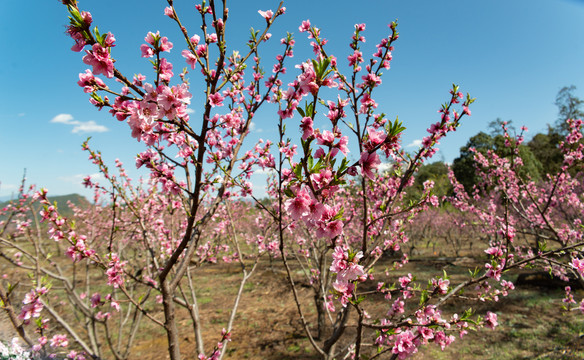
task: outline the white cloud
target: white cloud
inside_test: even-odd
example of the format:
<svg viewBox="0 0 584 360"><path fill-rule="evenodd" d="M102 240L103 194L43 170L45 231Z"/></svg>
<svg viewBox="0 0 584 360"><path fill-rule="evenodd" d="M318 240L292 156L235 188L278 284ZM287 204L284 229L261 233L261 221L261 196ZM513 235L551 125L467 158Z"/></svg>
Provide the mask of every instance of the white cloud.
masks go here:
<svg viewBox="0 0 584 360"><path fill-rule="evenodd" d="M59 114L53 118L50 122L52 123L56 123L71 124L74 120L73 116L69 114Z"/></svg>
<svg viewBox="0 0 584 360"><path fill-rule="evenodd" d="M263 198L267 196L267 190L266 188L267 184L263 183L264 184L253 183L252 186L253 195L257 198L259 199Z"/></svg>
<svg viewBox="0 0 584 360"><path fill-rule="evenodd" d="M258 133L262 133L263 131L263 129L261 128L257 128L256 123L252 121L250 124L250 128L249 126L250 131Z"/></svg>
<svg viewBox="0 0 584 360"><path fill-rule="evenodd" d="M19 188L19 186L14 184L8 184L0 182L0 194L2 194L2 196L7 195L14 194Z"/></svg>
<svg viewBox="0 0 584 360"><path fill-rule="evenodd" d="M416 139L412 141L413 142L409 144L405 147L418 147L422 144L422 140L420 139Z"/></svg>
<svg viewBox="0 0 584 360"><path fill-rule="evenodd" d="M267 168L263 169L259 168L253 172L255 173L253 174L264 175L271 175L275 174L276 171L274 169L270 168Z"/></svg>
<svg viewBox="0 0 584 360"><path fill-rule="evenodd" d="M13 184L8 184L0 182L0 187L4 190L10 190L17 189L18 187L17 185Z"/></svg>
<svg viewBox="0 0 584 360"><path fill-rule="evenodd" d="M389 163L384 163L380 164L377 168L379 172L383 172L391 170L393 168L393 164Z"/></svg>
<svg viewBox="0 0 584 360"><path fill-rule="evenodd" d="M92 121L83 122L79 122L79 124L75 124L72 133L97 132L106 132L110 129L102 125L98 125L98 124L91 120Z"/></svg>
<svg viewBox="0 0 584 360"><path fill-rule="evenodd" d="M188 114L194 114L195 112L195 110L191 108L187 108L185 112Z"/></svg>
<svg viewBox="0 0 584 360"><path fill-rule="evenodd" d="M98 124L92 120L84 122L74 120L74 117L70 114L59 114L52 119L51 119L50 123L58 123L73 126L72 133L77 133L100 132L105 132L110 130L106 127Z"/></svg>

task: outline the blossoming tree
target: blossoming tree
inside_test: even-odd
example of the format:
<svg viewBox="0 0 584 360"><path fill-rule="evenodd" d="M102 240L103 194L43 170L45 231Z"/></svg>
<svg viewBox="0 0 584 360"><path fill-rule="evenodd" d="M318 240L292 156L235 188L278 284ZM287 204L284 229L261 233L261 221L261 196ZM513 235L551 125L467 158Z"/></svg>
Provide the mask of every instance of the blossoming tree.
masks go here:
<svg viewBox="0 0 584 360"><path fill-rule="evenodd" d="M571 168L582 159L579 131L582 122L571 122L573 131L565 143L566 167L542 186L525 182L516 176L521 159L508 160L476 154L485 174L487 194L476 193L475 200L488 199L486 209L479 207L458 185L453 203L460 209L475 214L496 237L486 251L491 261L455 285L445 273L419 280L413 274L394 276L391 268L384 273L374 271L385 253L398 252L408 240L405 229L419 214L439 204L429 181L418 199L406 199L405 190L414 184L413 174L436 152L438 141L459 126L474 100L454 85L418 151L409 155L400 146L403 124L377 111L376 89L382 84L382 73L390 68L394 43L400 38L394 21L369 58L362 52L366 24L356 24L346 60L328 52L322 31L305 19L298 29L310 39L315 56L298 63L289 84L284 82L295 41L290 32L280 40L281 50L268 77L262 69L261 44L271 39L270 28L286 9L258 11L266 23L261 31L252 30L246 51L229 50L225 35L230 12L225 1L204 1L196 6L201 25L199 34L190 34L171 0L163 13L177 25L185 47L181 52L188 69L200 71L203 85L200 111L194 117L187 111L193 97L187 70L176 77L167 55L176 45L158 31L146 33L140 52L153 65L153 75L126 76L115 65L116 36L94 29L91 13L81 10L76 0L62 0L71 17L67 33L74 39L73 51L83 52L82 61L91 68L79 75L79 85L98 109L107 109L118 121L128 123L131 136L148 147L136 157L136 167L148 169L149 179L139 184L129 178L120 162L116 162L117 174L110 171L100 153L82 145L105 178L103 185L86 178L85 185L95 190L95 206L65 218L49 200L45 189L30 194L23 190L19 202L6 209L0 240L3 246L0 255L15 266L33 274L32 288L24 293L19 316L13 286L0 288L0 297L14 327L37 355L76 343L79 349L68 354L69 358L104 357L103 342L115 359L127 359L143 318L162 328L167 338L170 359L182 359L176 307L185 308L191 319L199 360L224 358L242 291L264 254L281 259L299 319L312 348L323 358L405 358L431 342L443 348L467 332L470 324L495 328L498 318L491 312L477 316L464 306L458 313L443 315L442 306L468 287L476 299L496 299L515 287L500 275L510 269L539 262L564 277L569 271L583 277L580 182ZM243 275L225 328L210 349L202 337L195 270L215 261L238 262ZM278 120L278 143L260 141L253 146L245 141L259 107L270 107ZM266 201L258 201L252 191L251 174L259 168L272 171ZM293 266L298 266L312 291L313 302L301 299ZM523 246L512 243L519 224L536 242ZM65 303L83 322L83 331L59 314ZM51 243L45 242L42 225L35 221L35 204L41 204L40 219L47 227ZM48 339L48 318L54 319L60 332ZM315 306L315 325L308 320L307 306ZM408 262L406 254L395 261L394 270ZM569 198L567 210L556 200L559 195ZM66 269L54 256L70 258ZM33 337L29 326L34 319L38 336ZM240 199L251 197L259 211ZM326 119L326 125L316 127L316 119ZM348 155L350 149L359 153L354 161ZM298 138L286 128L299 128ZM62 290L58 292L50 287L57 282ZM558 244L546 249L549 240Z"/></svg>

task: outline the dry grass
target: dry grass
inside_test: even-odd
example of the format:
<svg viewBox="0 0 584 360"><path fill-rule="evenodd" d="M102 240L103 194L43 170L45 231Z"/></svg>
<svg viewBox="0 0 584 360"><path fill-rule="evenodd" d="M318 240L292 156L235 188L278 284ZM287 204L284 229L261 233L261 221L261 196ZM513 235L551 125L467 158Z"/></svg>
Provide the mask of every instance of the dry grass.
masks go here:
<svg viewBox="0 0 584 360"><path fill-rule="evenodd" d="M498 313L500 326L495 331L486 329L479 332L472 331L461 340L456 341L444 351L434 344L422 348L414 359L569 359L584 358L584 324L582 315L578 312L561 312L562 288L555 289L527 287L517 289L496 303L470 302L456 299L444 308L445 313L462 312L467 307L472 307L478 315L490 311ZM303 332L285 274L280 263L275 261L273 268L265 258L245 287L232 334L233 341L228 345L227 359L319 359ZM193 274L201 310L202 325L206 351L210 352L221 336L221 329L226 326L242 275L238 264L214 264L195 270ZM375 281L359 285L361 289L373 288L379 280L394 282L398 277L408 273L416 274L419 280L428 279L445 271L451 276L451 283L455 284L466 278L469 269L484 264L485 258L475 260L469 257L456 260L432 257L431 253L423 252L401 269L390 273L390 278L386 278L385 267L391 265L392 259L385 259L376 266ZM166 350L166 335L160 327L145 320L132 351L131 359L156 360L168 358ZM191 319L183 308L177 314L178 324L182 334L180 347L185 359L196 359L196 350ZM311 289L307 286L299 286L300 297L309 323L314 324L316 319ZM383 314L388 308L387 301L379 296L370 298L367 307L371 314ZM0 338L5 341L15 335L5 318L0 317ZM355 318L351 318L345 342L354 331ZM14 273L15 270L1 263L0 268L1 273ZM506 274L509 280L515 280L517 274ZM157 312L161 307L152 302L151 307ZM69 316L64 305L64 316ZM296 272L299 281L301 276ZM584 296L577 292L576 296Z"/></svg>

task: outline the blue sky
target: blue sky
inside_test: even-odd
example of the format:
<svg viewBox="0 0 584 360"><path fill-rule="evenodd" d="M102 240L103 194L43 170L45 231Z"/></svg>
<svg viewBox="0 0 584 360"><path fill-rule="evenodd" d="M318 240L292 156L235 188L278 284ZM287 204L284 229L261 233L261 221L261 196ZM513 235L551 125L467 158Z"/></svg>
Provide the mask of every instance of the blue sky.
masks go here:
<svg viewBox="0 0 584 360"><path fill-rule="evenodd" d="M302 20L309 19L329 41L328 51L344 61L349 53L348 45L355 23L366 23L364 55L371 54L374 44L387 34L389 22L398 18L400 37L395 44L391 69L385 73L376 99L389 118L399 117L407 128L402 145L407 146L426 135L426 127L438 120L437 109L446 99L452 83L460 84L461 90L478 99L471 109L472 113L457 132L443 141L436 159L452 161L469 137L482 130L494 119L512 120L516 126L527 125L532 135L556 120L555 95L561 87L574 84L577 88L576 95L584 99L584 1L565 0L461 1L414 0L410 1L370 0L359 5L354 1L314 1L296 0L285 3L288 11L272 29L273 40L265 50L266 69L279 48L278 41L288 30L296 35L295 62L303 61L312 55L306 36L297 31ZM89 195L80 184L82 177L97 172L80 148L83 141L90 135L92 148L101 150L106 161L113 166L114 158L121 158L133 178L146 174L134 169L134 157L144 146L130 137L128 126L115 120L105 111L99 112L88 103L87 96L77 84L78 74L88 67L81 62L82 54L69 51L74 42L64 34L67 17L66 8L57 0L32 0L25 6L16 1L3 1L0 5L0 31L3 35L3 55L0 68L0 145L0 197L9 196L15 192L26 167L28 182L48 188L51 194L81 193ZM176 70L186 66L179 54L183 44L175 25L163 13L166 2L155 0L103 0L99 1L80 1L80 8L91 12L101 32L111 31L117 39L113 54L120 70L130 76L138 72L151 76L149 63L140 57L139 47L148 31L158 30L176 44L172 54ZM259 28L265 23L256 10L276 9L278 1L232 1L228 26L232 49L243 49L250 26ZM275 118L269 111L258 113L250 140L276 137ZM192 34L199 28L194 12L194 1L175 0ZM197 119L197 106L202 90L193 87L193 122ZM199 74L196 70L190 74L193 79ZM289 74L295 72L288 63Z"/></svg>

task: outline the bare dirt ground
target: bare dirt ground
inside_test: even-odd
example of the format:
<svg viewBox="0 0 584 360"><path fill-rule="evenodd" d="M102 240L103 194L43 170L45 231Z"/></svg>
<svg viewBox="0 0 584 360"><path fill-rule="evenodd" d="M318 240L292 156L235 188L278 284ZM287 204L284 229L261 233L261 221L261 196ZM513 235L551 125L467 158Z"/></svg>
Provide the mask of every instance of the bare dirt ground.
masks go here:
<svg viewBox="0 0 584 360"><path fill-rule="evenodd" d="M540 287L531 285L518 288L498 302L472 302L462 299L457 299L443 309L445 313L462 312L470 306L478 315L491 311L498 314L499 326L496 330L484 329L478 332L470 331L462 340L458 339L444 351L434 344L421 348L415 359L584 359L584 316L578 311L567 312L560 309L564 292L561 283L558 288ZM273 268L265 261L245 286L227 352L227 359L301 360L320 359L309 342L299 320L296 307L281 265L277 261ZM205 349L209 353L221 337L221 329L226 326L241 277L237 264L218 264L203 267L195 273L201 314ZM390 274L391 278L385 278L384 269L392 260L387 260L376 267L375 280L396 281L397 277L412 272L423 278L439 274L445 269L451 277L452 285L462 280L469 270L483 263L484 259L474 260L470 258L451 260L431 258L419 258L413 260L403 268ZM150 360L167 359L167 341L164 331L145 321L144 326L134 346L131 359ZM197 355L190 317L185 312L178 312L179 326L183 335L180 346L185 359L196 359ZM299 293L308 322L314 325L316 318L311 289L300 281ZM8 341L16 335L4 313L0 311L0 340ZM369 313L384 313L389 305L382 297L376 297L369 307ZM507 279L514 281L518 274L508 274ZM575 297L582 297L584 292L578 290ZM365 287L375 287L373 283L359 285ZM346 333L354 332L355 328L349 328Z"/></svg>
<svg viewBox="0 0 584 360"><path fill-rule="evenodd" d="M561 310L561 303L564 293L562 288L556 289L529 286L520 287L498 302L482 302L470 303L464 300L456 300L443 310L447 313L455 310L461 312L467 307L472 307L479 315L491 310L499 315L499 326L496 330L484 329L478 332L470 331L462 340L458 339L444 351L434 344L422 348L414 359L584 359L584 316L576 311L568 313ZM264 359L268 360L285 359L319 359L309 342L298 319L296 308L283 272L277 269L273 271L266 267L258 270L246 288L232 334L233 341L228 345L228 359ZM223 265L206 269L207 275L200 274L201 279L209 278L199 291L202 296L202 316L204 320L206 347L209 351L219 339L221 330L226 324L229 310L239 278L236 272L227 277L221 269ZM409 272L427 273L441 273L442 269L447 270L454 282L475 265L468 261L461 266L442 261L428 259L411 262L393 277ZM158 337L140 341L136 347L133 359L153 360L167 358L165 353L166 339L161 332ZM305 300L304 309L308 314L308 321L314 323L316 318L311 300L312 295L308 287L299 287L300 295ZM186 359L196 359L196 354L193 335L185 335L180 347ZM190 319L185 316L181 323L185 327L185 334L193 334L189 331ZM386 309L388 305L380 298L372 308ZM222 288L217 286L217 279L223 284Z"/></svg>
<svg viewBox="0 0 584 360"><path fill-rule="evenodd" d="M18 336L17 332L16 332L12 326L8 316L4 311L0 311L0 340L4 341L8 341L13 338Z"/></svg>

